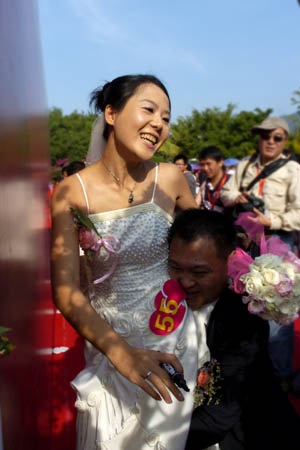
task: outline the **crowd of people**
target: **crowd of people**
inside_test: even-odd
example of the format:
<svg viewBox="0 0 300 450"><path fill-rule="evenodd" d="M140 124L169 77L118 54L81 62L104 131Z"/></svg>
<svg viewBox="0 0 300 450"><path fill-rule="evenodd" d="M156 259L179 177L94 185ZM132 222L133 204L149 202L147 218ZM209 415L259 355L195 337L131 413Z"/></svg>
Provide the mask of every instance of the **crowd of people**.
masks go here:
<svg viewBox="0 0 300 450"><path fill-rule="evenodd" d="M300 166L283 153L289 131L286 121L271 117L252 129L259 137L257 154L238 163L232 160L225 164L222 153L218 147L204 147L199 154L200 171L193 174L184 150L174 158L173 164L152 162L152 157L168 137L171 108L169 94L159 79L150 75L128 75L117 78L92 92L91 101L98 116L93 127L89 152L90 165L83 168L76 165L55 188L52 201L52 281L54 302L66 318L86 341L86 366L71 383L77 394L77 450L147 450L182 450L186 449L257 450L290 448L297 437L300 422L280 384L281 377L290 377L292 350L290 343L291 329L286 333L274 323L273 341L269 339L269 322L249 313L240 296L228 289L227 261L236 244L237 231L232 218L237 209L255 211L253 220L262 224L267 235L278 235L293 247L292 232L300 229L300 196L296 188ZM205 373L214 374L211 392L199 391L199 377ZM82 284L79 244L85 252L87 286ZM254 247L248 243L244 250L251 252ZM278 351L279 346L285 345L287 352ZM282 353L289 356L283 362Z"/></svg>

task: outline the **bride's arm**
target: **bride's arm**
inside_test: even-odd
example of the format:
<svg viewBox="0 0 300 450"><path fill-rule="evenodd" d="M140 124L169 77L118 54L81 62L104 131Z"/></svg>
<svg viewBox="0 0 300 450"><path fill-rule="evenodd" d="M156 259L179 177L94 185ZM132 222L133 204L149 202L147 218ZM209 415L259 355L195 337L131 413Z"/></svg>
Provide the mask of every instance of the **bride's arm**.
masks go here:
<svg viewBox="0 0 300 450"><path fill-rule="evenodd" d="M181 373L182 368L177 358L173 355L150 350L138 349L131 346L108 325L95 311L88 300L79 287L79 254L78 233L73 221L73 217L70 211L71 198L80 198L71 177L57 185L52 202L52 233L51 256L51 272L53 295L54 302L63 315L78 332L81 336L89 341L108 358L118 371L125 377L145 390L149 395L158 400L162 397L168 404L172 401L166 386L170 389L178 400L183 400L182 394L171 381L169 377L163 369L159 367L159 362L165 362L173 365ZM155 391L145 379L146 375L151 369L152 375L148 378L159 393ZM73 206L85 210L85 205L71 203Z"/></svg>
<svg viewBox="0 0 300 450"><path fill-rule="evenodd" d="M161 190L165 193L165 197L169 196L172 200L172 208L176 207L182 210L190 208L198 208L197 204L191 192L183 173L181 171L176 165L168 163L161 163L160 165L162 174L160 176L160 186Z"/></svg>

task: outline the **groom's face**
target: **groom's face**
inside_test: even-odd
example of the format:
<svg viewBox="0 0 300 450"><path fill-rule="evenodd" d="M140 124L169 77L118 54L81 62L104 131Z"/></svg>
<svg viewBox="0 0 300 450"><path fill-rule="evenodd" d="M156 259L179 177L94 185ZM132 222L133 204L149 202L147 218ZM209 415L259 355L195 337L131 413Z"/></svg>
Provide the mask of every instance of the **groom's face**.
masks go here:
<svg viewBox="0 0 300 450"><path fill-rule="evenodd" d="M175 236L172 241L170 246L169 261L169 271L171 278L175 279L181 284L187 295L187 303L193 309L198 309L203 305L216 300L220 295L226 286L227 282L227 258L220 255L217 251L215 243L212 239L206 237L200 238L192 242L187 242Z"/></svg>

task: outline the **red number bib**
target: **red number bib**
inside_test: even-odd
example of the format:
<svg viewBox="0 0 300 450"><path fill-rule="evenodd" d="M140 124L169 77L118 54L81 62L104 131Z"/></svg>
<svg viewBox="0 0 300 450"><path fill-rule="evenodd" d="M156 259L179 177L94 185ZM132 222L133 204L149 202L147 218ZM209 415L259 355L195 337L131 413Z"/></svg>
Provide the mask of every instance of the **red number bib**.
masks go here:
<svg viewBox="0 0 300 450"><path fill-rule="evenodd" d="M180 303L186 298L186 294L180 285L176 280L170 279L165 282L160 292L156 295L154 303L156 310L152 314L149 321L150 330L155 334L160 335L166 335L171 333L181 324L186 312L186 306Z"/></svg>

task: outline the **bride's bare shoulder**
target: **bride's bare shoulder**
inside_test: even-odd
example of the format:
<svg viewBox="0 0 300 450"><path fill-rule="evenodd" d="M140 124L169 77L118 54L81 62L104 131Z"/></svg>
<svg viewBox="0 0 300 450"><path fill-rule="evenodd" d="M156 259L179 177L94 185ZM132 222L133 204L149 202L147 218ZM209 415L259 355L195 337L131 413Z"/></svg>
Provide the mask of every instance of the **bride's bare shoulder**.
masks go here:
<svg viewBox="0 0 300 450"><path fill-rule="evenodd" d="M168 163L162 162L163 163L159 163L159 171L168 179L177 181L181 179L182 179L183 176L181 171L176 165L172 163Z"/></svg>
<svg viewBox="0 0 300 450"><path fill-rule="evenodd" d="M77 174L73 174L65 178L55 186L52 203L53 204L62 208L64 208L72 206L80 209L85 208L85 202L83 190L80 180ZM79 173L81 180L84 186L84 180L88 176L89 168L85 168Z"/></svg>

